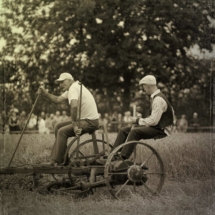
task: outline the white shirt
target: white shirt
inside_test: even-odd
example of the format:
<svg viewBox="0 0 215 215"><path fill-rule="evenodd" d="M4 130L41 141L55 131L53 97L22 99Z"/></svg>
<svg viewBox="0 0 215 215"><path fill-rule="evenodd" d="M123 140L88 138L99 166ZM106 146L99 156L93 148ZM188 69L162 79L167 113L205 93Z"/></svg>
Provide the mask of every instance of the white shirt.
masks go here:
<svg viewBox="0 0 215 215"><path fill-rule="evenodd" d="M35 125L36 127L37 121L35 117L31 117L28 123L28 127L27 125L28 128L33 128Z"/></svg>
<svg viewBox="0 0 215 215"><path fill-rule="evenodd" d="M46 131L45 120L44 119L40 119L38 122L38 129L39 133L44 133Z"/></svg>
<svg viewBox="0 0 215 215"><path fill-rule="evenodd" d="M156 126L160 120L163 113L166 112L167 108L168 107L166 102L162 97L158 96L154 98L154 96L161 92L160 91L158 88L151 96L152 102L152 111L150 116L146 118L140 118L139 121L139 125L152 126ZM172 126L169 126L165 128L164 131L167 135L169 135L171 134ZM173 109L172 110L173 112Z"/></svg>
<svg viewBox="0 0 215 215"><path fill-rule="evenodd" d="M81 115L80 119L88 119L92 120L100 118L99 117L98 112L95 100L90 91L82 84L82 88L81 111ZM69 105L71 102L71 100L78 100L78 105L80 100L79 98L80 96L80 87L81 85L76 81L70 86L69 91L64 92L62 95L64 98L68 98ZM79 105L78 106L79 109ZM79 111L78 112L79 114Z"/></svg>

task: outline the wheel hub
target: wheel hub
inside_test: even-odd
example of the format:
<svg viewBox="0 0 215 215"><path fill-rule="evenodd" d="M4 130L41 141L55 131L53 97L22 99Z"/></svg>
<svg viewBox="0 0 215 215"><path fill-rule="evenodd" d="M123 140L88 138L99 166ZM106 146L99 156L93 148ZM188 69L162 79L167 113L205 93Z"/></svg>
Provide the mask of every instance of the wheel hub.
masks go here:
<svg viewBox="0 0 215 215"><path fill-rule="evenodd" d="M143 178L143 172L144 172L140 165L132 165L128 170L128 179L133 182L140 182Z"/></svg>

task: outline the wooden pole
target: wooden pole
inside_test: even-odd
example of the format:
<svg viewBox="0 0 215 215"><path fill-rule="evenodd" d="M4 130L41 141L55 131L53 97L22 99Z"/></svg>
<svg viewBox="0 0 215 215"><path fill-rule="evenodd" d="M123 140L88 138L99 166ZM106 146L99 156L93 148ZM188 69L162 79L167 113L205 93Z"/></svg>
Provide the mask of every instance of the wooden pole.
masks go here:
<svg viewBox="0 0 215 215"><path fill-rule="evenodd" d="M12 156L8 165L9 168L11 164L15 154L21 141L23 135L29 121L35 107L37 102L40 95L41 94L38 94L32 108L27 120L25 124L25 126L24 126L19 139L14 152Z"/></svg>
<svg viewBox="0 0 215 215"><path fill-rule="evenodd" d="M79 117L78 121L79 119L78 123L78 127L80 130L80 126L81 114L81 110L82 96L82 83L80 82L79 81L80 89L79 104ZM80 142L80 135L77 141L77 148L79 146ZM78 150L76 156L79 157L79 152Z"/></svg>

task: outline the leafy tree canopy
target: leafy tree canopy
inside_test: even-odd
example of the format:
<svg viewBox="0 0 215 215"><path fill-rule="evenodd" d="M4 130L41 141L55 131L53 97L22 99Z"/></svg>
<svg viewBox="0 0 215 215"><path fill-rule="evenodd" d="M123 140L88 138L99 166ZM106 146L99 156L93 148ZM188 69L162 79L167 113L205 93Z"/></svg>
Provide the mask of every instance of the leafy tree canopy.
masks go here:
<svg viewBox="0 0 215 215"><path fill-rule="evenodd" d="M37 88L40 81L45 81L51 90L56 88L53 82L61 72L70 72L76 78L80 80L89 87L103 92L104 88L109 98L116 92L122 94L124 109L128 108L131 92L137 89L138 81L143 75L152 74L156 76L161 86L167 89L168 95L171 100L177 100L180 90L192 87L201 81L203 89L207 84L206 79L210 79L211 73L208 68L204 68L204 74L201 65L196 66L195 59L186 53L193 45L198 44L201 50L212 50L212 43L215 43L214 28L209 21L214 19L214 11L210 1L204 0L120 0L75 0L71 1L53 0L4 0L4 7L3 20L0 26L0 37L6 39L6 45L1 53L4 60L10 60L11 56L18 66L31 82L33 91Z"/></svg>

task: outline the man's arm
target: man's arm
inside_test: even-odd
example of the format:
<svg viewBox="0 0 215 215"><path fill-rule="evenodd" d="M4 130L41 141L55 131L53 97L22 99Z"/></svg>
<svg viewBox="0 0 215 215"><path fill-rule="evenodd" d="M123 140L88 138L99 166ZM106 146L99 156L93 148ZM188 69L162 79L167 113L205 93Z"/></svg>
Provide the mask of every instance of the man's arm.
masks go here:
<svg viewBox="0 0 215 215"><path fill-rule="evenodd" d="M160 120L161 116L162 116L163 112L165 112L167 108L167 104L164 99L163 99L160 97L156 97L153 102L152 107L152 112L150 116L146 118L141 118L138 120L138 124L141 125L152 126L156 126Z"/></svg>
<svg viewBox="0 0 215 215"><path fill-rule="evenodd" d="M47 92L46 92L43 94L45 98L46 98L50 101L57 104L57 103L61 103L62 102L67 99L62 96L56 96L51 94Z"/></svg>
<svg viewBox="0 0 215 215"><path fill-rule="evenodd" d="M47 92L43 87L40 87L38 92L41 94L47 99L52 102L58 104L56 103L60 103L64 101L65 99L66 101L66 98L62 96L56 96Z"/></svg>
<svg viewBox="0 0 215 215"><path fill-rule="evenodd" d="M72 99L70 105L71 118L73 125L77 125L77 121L78 111L78 100Z"/></svg>
<svg viewBox="0 0 215 215"><path fill-rule="evenodd" d="M74 99L72 99L70 105L71 118L73 126L74 131L77 137L78 136L81 134L82 129L80 129L77 121L78 119L78 100Z"/></svg>

